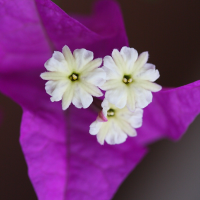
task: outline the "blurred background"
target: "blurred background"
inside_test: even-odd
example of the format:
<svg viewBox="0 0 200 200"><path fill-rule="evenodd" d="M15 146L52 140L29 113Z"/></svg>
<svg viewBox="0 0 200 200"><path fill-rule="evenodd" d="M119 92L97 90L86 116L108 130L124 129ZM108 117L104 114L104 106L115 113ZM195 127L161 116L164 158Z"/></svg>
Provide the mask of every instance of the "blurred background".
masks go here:
<svg viewBox="0 0 200 200"><path fill-rule="evenodd" d="M149 51L150 55L149 63L155 63L160 72L161 77L157 82L163 86L172 87L176 87L190 83L200 79L200 0L118 0L122 10L125 24L130 46L135 48L140 53L144 51ZM150 152L129 176L120 187L112 200L200 200L200 116L195 119L181 140L175 143L166 140L160 141L150 146ZM3 110L2 117L3 122L0 127L0 153L1 157L0 172L0 200L36 200L37 198L27 175L27 167L18 141L20 124L22 112L21 108L10 99L0 94L0 110ZM93 0L54 0L62 9L68 13L90 14Z"/></svg>

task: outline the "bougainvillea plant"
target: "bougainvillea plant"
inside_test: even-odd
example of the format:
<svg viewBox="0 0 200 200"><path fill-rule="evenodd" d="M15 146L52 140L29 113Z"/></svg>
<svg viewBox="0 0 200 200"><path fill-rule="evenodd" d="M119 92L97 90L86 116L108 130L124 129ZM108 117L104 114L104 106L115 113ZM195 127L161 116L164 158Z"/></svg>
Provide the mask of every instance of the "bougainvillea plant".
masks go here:
<svg viewBox="0 0 200 200"><path fill-rule="evenodd" d="M102 101L97 97L101 95L100 90L92 102L89 96L91 105L83 104L82 107L89 107L85 109L79 109L72 105L67 108L68 102L62 106L66 111L62 110L61 102L51 102L49 97L44 88L45 81L40 78L40 74L45 71L44 64L52 55L54 51L61 51L66 44L72 52L77 49L86 49L94 53L94 58L104 58L111 55L114 48L120 51L123 46L129 47L119 6L112 0L102 0L97 3L91 16L75 19L69 16L50 0L13 0L9 1L0 0L0 15L1 19L0 28L0 91L18 103L23 109L20 136L20 142L28 167L28 173L39 200L78 200L82 199L93 200L110 200L121 183L140 161L147 152L147 145L162 138L176 140L181 137L200 110L200 81L195 82L178 88L165 89L153 94L153 101L144 109L143 124L137 131L137 137L128 137L124 143L115 145L104 144L100 145L94 136L89 134L89 125L97 119L97 102ZM77 73L69 75L69 79L77 80ZM132 82L131 78L125 76L124 83ZM54 96L52 100L56 101L61 98ZM130 109L134 108L129 101L125 101L130 105ZM104 101L105 111L108 104ZM92 85L101 88L101 84ZM110 115L114 115L108 109Z"/></svg>

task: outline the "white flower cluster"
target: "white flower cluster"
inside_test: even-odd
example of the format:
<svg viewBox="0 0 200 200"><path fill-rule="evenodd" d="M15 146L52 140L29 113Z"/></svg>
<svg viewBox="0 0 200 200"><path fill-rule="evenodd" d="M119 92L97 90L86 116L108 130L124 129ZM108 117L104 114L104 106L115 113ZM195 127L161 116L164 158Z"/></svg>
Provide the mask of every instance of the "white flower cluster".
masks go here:
<svg viewBox="0 0 200 200"><path fill-rule="evenodd" d="M142 123L143 110L142 109L152 102L152 93L161 90L161 86L153 82L159 78L159 72L155 69L155 65L147 63L148 57L148 52L144 52L138 56L138 52L135 49L127 47L123 47L120 52L116 49L113 49L112 56L104 56L103 63L103 67L99 68L102 63L102 59L100 58L94 59L93 52L83 49L76 49L72 54L68 46L64 46L61 52L55 51L52 57L44 64L48 72L41 73L41 78L48 81L45 86L46 91L51 97L51 101L58 101L62 100L62 107L65 111L72 103L78 108L87 108L93 103L93 97L100 97L104 95L100 90L105 90L105 97L101 105L103 109L99 114L96 120L90 126L89 134L97 135L97 139L100 144L104 144L104 140L109 144L119 144L124 142L128 135L132 137L137 135L135 128L141 127Z"/></svg>

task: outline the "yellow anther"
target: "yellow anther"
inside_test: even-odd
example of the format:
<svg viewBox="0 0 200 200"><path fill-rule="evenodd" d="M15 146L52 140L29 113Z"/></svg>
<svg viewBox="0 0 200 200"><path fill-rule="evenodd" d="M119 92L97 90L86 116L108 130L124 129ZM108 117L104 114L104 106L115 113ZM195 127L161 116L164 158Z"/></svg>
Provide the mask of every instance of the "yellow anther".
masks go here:
<svg viewBox="0 0 200 200"><path fill-rule="evenodd" d="M77 80L78 77L74 74L72 76L73 80Z"/></svg>
<svg viewBox="0 0 200 200"><path fill-rule="evenodd" d="M123 82L126 83L127 83L128 80L125 78L123 78Z"/></svg>
<svg viewBox="0 0 200 200"><path fill-rule="evenodd" d="M131 83L132 82L132 78L128 79L128 82Z"/></svg>
<svg viewBox="0 0 200 200"><path fill-rule="evenodd" d="M114 116L114 112L112 111L108 111L107 114L107 116Z"/></svg>
<svg viewBox="0 0 200 200"><path fill-rule="evenodd" d="M114 112L112 112L108 113L112 116L114 115Z"/></svg>

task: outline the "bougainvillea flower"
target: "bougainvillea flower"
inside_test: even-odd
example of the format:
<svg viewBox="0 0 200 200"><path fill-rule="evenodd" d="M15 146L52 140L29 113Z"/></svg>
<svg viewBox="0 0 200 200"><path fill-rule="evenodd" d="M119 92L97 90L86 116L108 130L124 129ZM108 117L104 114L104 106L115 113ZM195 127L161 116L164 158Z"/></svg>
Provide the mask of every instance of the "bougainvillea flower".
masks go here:
<svg viewBox="0 0 200 200"><path fill-rule="evenodd" d="M105 98L101 104L103 109L100 112L97 118L90 126L90 134L95 135L97 135L97 139L100 144L104 144L104 140L109 144L118 144L123 143L127 139L127 135L133 137L137 135L135 128L139 128L142 124L143 110L139 108L136 108L133 113L126 107L120 109L115 106L116 105L110 104Z"/></svg>
<svg viewBox="0 0 200 200"><path fill-rule="evenodd" d="M113 104L118 108L122 108L126 106L132 111L134 111L135 107L143 108L147 106L151 102L153 97L151 92L157 92L161 90L161 86L153 82L159 78L159 72L155 69L155 65L148 63L147 62L149 56L147 52L141 53L138 58L138 53L135 49L124 46L122 47L120 53L116 48L112 52L112 57L107 55L104 59L104 64L103 68L106 72L107 80L105 84L100 88L107 91L106 92L105 96L108 101Z"/></svg>
<svg viewBox="0 0 200 200"><path fill-rule="evenodd" d="M153 102L144 109L143 126L137 130L138 134L136 137L128 137L125 143L118 145L101 145L97 142L95 137L89 134L89 126L96 118L98 114L93 105L87 109L78 109L71 105L64 113L60 102L52 103L44 89L44 81L39 77L44 70L44 64L52 55L53 51L61 51L63 46L67 45L72 50L84 48L93 52L95 57L100 58L110 55L113 49L120 49L124 46L128 46L127 39L120 10L115 2L107 0L98 2L91 17L86 17L74 19L49 0L0 0L0 7L0 91L11 98L23 108L23 112L20 135L20 142L28 167L28 173L39 200L78 200L82 199L91 200L110 200L121 183L147 152L146 145L159 139L167 137L175 140L179 139L200 111L200 81L175 89L165 89L154 94Z"/></svg>
<svg viewBox="0 0 200 200"><path fill-rule="evenodd" d="M104 84L106 75L103 69L98 68L102 62L101 58L93 60L93 52L89 51L85 49L76 49L72 54L68 46L65 45L62 49L62 53L58 51L54 52L52 57L45 63L45 68L50 72L45 72L41 74L41 78L45 80L49 80L46 84L45 88L47 93L52 96L51 99L52 102L62 100L62 106L63 110L66 110L72 102L77 108L87 108L92 104L93 100L92 96L99 97L103 96L103 94L97 86Z"/></svg>

